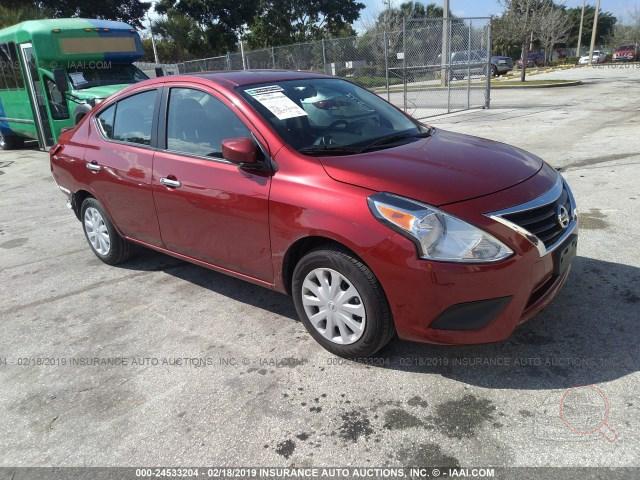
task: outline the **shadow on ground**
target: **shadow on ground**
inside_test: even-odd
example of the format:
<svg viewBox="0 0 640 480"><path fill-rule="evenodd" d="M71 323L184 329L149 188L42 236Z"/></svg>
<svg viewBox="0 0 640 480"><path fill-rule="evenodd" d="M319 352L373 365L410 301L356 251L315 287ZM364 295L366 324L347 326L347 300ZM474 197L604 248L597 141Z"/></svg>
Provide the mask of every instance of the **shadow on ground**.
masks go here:
<svg viewBox="0 0 640 480"><path fill-rule="evenodd" d="M640 330L638 325L640 306L640 268L583 257L577 257L566 285L554 302L534 319L517 329L513 336L504 343L470 346L441 346L394 340L373 359L368 359L367 365L418 373L436 374L469 384L489 388L524 389L554 389L607 382L640 370ZM126 268L138 270L162 270L169 274L235 300L296 320L295 310L289 297L237 279L146 250L135 260L127 264Z"/></svg>

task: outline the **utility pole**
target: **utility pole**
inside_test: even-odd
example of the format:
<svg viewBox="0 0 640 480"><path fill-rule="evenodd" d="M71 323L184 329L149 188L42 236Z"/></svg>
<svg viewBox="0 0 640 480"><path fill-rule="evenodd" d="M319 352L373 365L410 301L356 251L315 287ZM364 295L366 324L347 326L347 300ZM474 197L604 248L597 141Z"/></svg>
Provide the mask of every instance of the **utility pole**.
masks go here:
<svg viewBox="0 0 640 480"><path fill-rule="evenodd" d="M450 7L450 0L443 0L443 9L442 32L442 41L441 64L441 86L447 86L449 82L449 71L447 67L450 63L449 33L450 23L449 25Z"/></svg>
<svg viewBox="0 0 640 480"><path fill-rule="evenodd" d="M385 13L385 31L390 31L390 27L391 27L390 23L391 7L391 0L385 0L386 5L387 7Z"/></svg>
<svg viewBox="0 0 640 480"><path fill-rule="evenodd" d="M240 39L239 41L240 49L242 64L242 69L245 70L247 69L246 61L245 57L243 41Z"/></svg>
<svg viewBox="0 0 640 480"><path fill-rule="evenodd" d="M594 48L597 35L597 29L599 13L600 5L600 0L597 0L595 10L594 20L590 47L589 58L589 65L592 66L593 54Z"/></svg>
<svg viewBox="0 0 640 480"><path fill-rule="evenodd" d="M579 30L577 46L576 51L576 57L580 57L581 42L582 38L583 26L585 10L586 0L583 0Z"/></svg>
<svg viewBox="0 0 640 480"><path fill-rule="evenodd" d="M154 57L154 61L157 66L159 63L158 55L155 41L152 29L152 24L147 14L146 17L149 24L149 31L151 39L152 46Z"/></svg>

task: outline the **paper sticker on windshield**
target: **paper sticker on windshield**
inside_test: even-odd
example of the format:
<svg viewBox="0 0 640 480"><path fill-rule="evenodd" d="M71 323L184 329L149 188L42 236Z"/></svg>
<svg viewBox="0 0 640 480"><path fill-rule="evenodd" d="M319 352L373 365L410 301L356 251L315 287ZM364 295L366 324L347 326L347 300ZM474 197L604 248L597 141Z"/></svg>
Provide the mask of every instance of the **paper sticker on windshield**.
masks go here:
<svg viewBox="0 0 640 480"><path fill-rule="evenodd" d="M88 83L84 76L82 72L70 72L69 75L73 84L77 86L80 85L84 85L82 84Z"/></svg>
<svg viewBox="0 0 640 480"><path fill-rule="evenodd" d="M280 120L282 120L308 115L305 111L283 93L283 89L277 85L261 87L246 90L246 92L270 111Z"/></svg>

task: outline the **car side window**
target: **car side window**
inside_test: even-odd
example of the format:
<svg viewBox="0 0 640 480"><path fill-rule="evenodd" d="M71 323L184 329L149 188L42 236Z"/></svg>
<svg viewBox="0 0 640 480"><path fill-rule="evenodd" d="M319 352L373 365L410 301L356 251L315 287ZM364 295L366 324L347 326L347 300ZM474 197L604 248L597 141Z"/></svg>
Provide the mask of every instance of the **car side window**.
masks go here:
<svg viewBox="0 0 640 480"><path fill-rule="evenodd" d="M223 103L211 95L201 91L187 88L172 88L169 97L167 120L167 150L217 158L222 158L221 147L222 139L238 137L250 137L251 133L238 117Z"/></svg>
<svg viewBox="0 0 640 480"><path fill-rule="evenodd" d="M113 137L113 128L115 115L116 105L115 103L110 106L101 112L97 117L98 122L105 136L112 139Z"/></svg>
<svg viewBox="0 0 640 480"><path fill-rule="evenodd" d="M112 138L115 140L144 145L150 145L154 109L157 91L153 90L133 95L117 102L114 121Z"/></svg>

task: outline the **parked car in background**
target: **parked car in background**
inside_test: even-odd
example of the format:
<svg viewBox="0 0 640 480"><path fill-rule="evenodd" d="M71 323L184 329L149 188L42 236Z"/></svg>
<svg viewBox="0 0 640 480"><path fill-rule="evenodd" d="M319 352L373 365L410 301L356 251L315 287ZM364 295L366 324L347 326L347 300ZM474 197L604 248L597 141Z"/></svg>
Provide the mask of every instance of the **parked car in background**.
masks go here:
<svg viewBox="0 0 640 480"><path fill-rule="evenodd" d="M538 66L543 66L545 63L545 58L543 52L529 52L527 56L527 68L530 68ZM523 64L522 57L517 62L517 67L521 69Z"/></svg>
<svg viewBox="0 0 640 480"><path fill-rule="evenodd" d="M474 50L468 51L460 51L452 52L449 73L450 80L463 79L469 75L485 75L487 71L487 52L484 50ZM489 70L492 76L497 76L507 73L513 69L513 61L510 57L496 56L491 57ZM436 62L440 64L441 55L438 55Z"/></svg>
<svg viewBox="0 0 640 480"><path fill-rule="evenodd" d="M493 76L503 75L514 69L513 68L513 62L512 58L505 56L491 56L491 72Z"/></svg>
<svg viewBox="0 0 640 480"><path fill-rule="evenodd" d="M635 61L638 57L638 47L635 45L626 45L618 47L614 52L613 55L613 61Z"/></svg>
<svg viewBox="0 0 640 480"><path fill-rule="evenodd" d="M342 79L306 72L250 70L162 77L128 87L91 110L75 128L64 132L50 153L52 175L81 224L89 247L101 261L113 265L127 260L134 243L292 296L298 315L312 337L333 354L350 357L370 356L396 336L404 339L445 344L475 344L503 340L552 301L566 281L576 252L578 220L575 201L564 177L538 157L509 145L425 126L375 94ZM248 318L241 318L242 329L251 330Z"/></svg>
<svg viewBox="0 0 640 480"><path fill-rule="evenodd" d="M605 63L608 57L607 53L603 51L598 50L594 50L593 55L592 64L600 64ZM578 64L582 65L589 64L589 54L582 56L578 59Z"/></svg>
<svg viewBox="0 0 640 480"><path fill-rule="evenodd" d="M451 59L449 63L448 75L450 80L463 79L470 75L485 75L487 71L486 52L482 53L478 51L472 51L467 50L463 51L451 52ZM436 62L438 65L441 61L441 55L438 55Z"/></svg>

